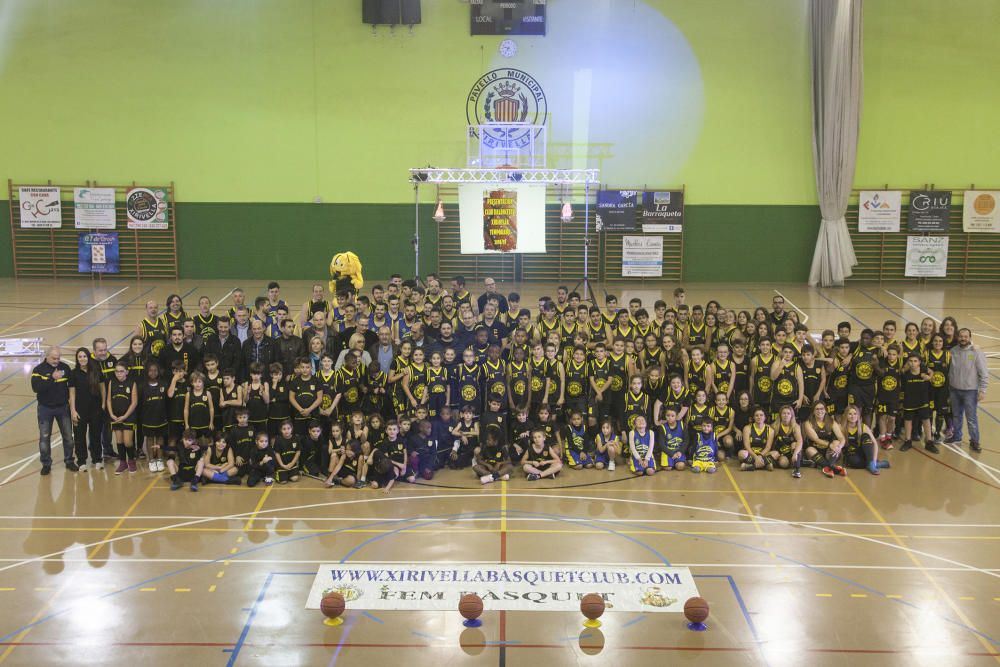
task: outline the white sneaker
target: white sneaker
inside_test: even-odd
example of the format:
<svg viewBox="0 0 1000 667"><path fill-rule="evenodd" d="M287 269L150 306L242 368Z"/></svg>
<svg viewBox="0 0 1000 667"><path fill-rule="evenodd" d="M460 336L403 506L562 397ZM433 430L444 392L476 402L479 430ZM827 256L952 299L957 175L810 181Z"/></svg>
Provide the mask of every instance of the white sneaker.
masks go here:
<svg viewBox="0 0 1000 667"><path fill-rule="evenodd" d="M610 473L610 471L614 471L616 469L616 465L614 461L610 460L608 464L607 469Z"/></svg>
<svg viewBox="0 0 1000 667"><path fill-rule="evenodd" d="M157 459L149 463L150 471L153 472L159 472L163 471L164 467L162 461Z"/></svg>
<svg viewBox="0 0 1000 667"><path fill-rule="evenodd" d="M503 474L500 479L503 481L509 481L510 479L510 475L508 474Z"/></svg>
<svg viewBox="0 0 1000 667"><path fill-rule="evenodd" d="M484 475L480 477L481 484L485 485L494 481L492 475Z"/></svg>
<svg viewBox="0 0 1000 667"><path fill-rule="evenodd" d="M88 468L87 463L83 463L78 466L78 472L86 472Z"/></svg>
<svg viewBox="0 0 1000 667"><path fill-rule="evenodd" d="M101 472L104 468L104 463L102 462L97 462L95 465L95 469Z"/></svg>

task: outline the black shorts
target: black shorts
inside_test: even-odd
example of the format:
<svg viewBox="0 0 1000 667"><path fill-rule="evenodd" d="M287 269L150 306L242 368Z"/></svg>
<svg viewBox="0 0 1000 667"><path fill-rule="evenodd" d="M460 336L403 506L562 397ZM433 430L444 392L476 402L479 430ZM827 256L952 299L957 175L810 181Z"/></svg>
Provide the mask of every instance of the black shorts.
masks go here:
<svg viewBox="0 0 1000 667"><path fill-rule="evenodd" d="M878 401L876 404L876 411L878 414L882 414L890 416L895 416L899 411L899 401L894 401L886 402Z"/></svg>
<svg viewBox="0 0 1000 667"><path fill-rule="evenodd" d="M112 428L112 431L135 431L135 424L131 423L121 422L111 424Z"/></svg>
<svg viewBox="0 0 1000 667"><path fill-rule="evenodd" d="M928 420L930 419L930 407L923 407L912 409L903 409L903 415L904 421L910 422Z"/></svg>
<svg viewBox="0 0 1000 667"><path fill-rule="evenodd" d="M863 469L867 467L867 461L863 451L859 450L858 450L844 454L843 462L846 468Z"/></svg>
<svg viewBox="0 0 1000 667"><path fill-rule="evenodd" d="M166 434L167 425L154 426L144 425L142 426L143 434L145 437L162 439Z"/></svg>
<svg viewBox="0 0 1000 667"><path fill-rule="evenodd" d="M196 474L196 469L193 467L182 467L178 469L177 476L180 481L184 482L188 482L197 481Z"/></svg>
<svg viewBox="0 0 1000 667"><path fill-rule="evenodd" d="M856 388L849 388L848 397L848 403L855 405L865 411L869 412L873 409L875 401L875 395L874 391L863 388Z"/></svg>
<svg viewBox="0 0 1000 667"><path fill-rule="evenodd" d="M170 421L167 426L167 434L168 440L180 443L185 426L183 422L178 422Z"/></svg>
<svg viewBox="0 0 1000 667"><path fill-rule="evenodd" d="M848 395L845 393L835 396L831 396L827 402L827 411L835 415L843 415L848 404Z"/></svg>

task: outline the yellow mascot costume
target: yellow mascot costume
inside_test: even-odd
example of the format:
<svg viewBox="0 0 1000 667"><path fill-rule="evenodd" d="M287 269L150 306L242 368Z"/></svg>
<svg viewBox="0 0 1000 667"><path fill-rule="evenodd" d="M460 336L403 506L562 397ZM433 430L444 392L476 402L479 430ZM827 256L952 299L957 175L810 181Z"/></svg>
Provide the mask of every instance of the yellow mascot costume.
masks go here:
<svg viewBox="0 0 1000 667"><path fill-rule="evenodd" d="M335 299L339 292L349 292L353 294L360 290L364 284L362 273L362 264L355 253L348 251L335 254L332 258L329 269L331 279L329 283L329 288Z"/></svg>

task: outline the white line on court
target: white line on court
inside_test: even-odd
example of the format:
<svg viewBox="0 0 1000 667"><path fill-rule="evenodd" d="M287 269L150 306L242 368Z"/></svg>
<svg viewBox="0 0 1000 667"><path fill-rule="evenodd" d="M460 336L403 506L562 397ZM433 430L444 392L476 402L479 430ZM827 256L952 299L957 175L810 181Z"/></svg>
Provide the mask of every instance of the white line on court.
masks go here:
<svg viewBox="0 0 1000 667"><path fill-rule="evenodd" d="M215 309L217 307L227 298L234 292L236 288L234 287L215 303L211 307L211 309Z"/></svg>
<svg viewBox="0 0 1000 667"><path fill-rule="evenodd" d="M972 457L956 446L952 445L945 445L945 449L954 453L968 460L978 467L997 484L1000 484L1000 480L996 473L1000 473L1000 469L997 468L984 463Z"/></svg>
<svg viewBox="0 0 1000 667"><path fill-rule="evenodd" d="M532 494L518 494L518 498L532 498L591 501L644 505L733 516L780 525L813 529L823 532L847 537L892 549L929 558L994 578L1000 579L999 573L928 552L859 535L844 532L806 522L796 522L727 510L653 501L599 497L560 495ZM88 544L76 544L66 549L20 560L0 568L0 573L20 567L80 550L88 550L94 547L165 531L215 521L219 518L205 518L172 525L148 529L93 542ZM443 500L438 496L401 496L337 501L255 511L226 515L226 519L254 516L259 519L263 515L286 511L359 504L392 502L402 500ZM446 497L450 499L482 498L502 498L506 494L455 494ZM380 520L373 517L372 521L389 525L412 523L413 519L405 518ZM558 517L560 522L590 524L591 518ZM238 560L238 553L214 560Z"/></svg>
<svg viewBox="0 0 1000 667"><path fill-rule="evenodd" d="M919 312L932 319L940 324L942 320L899 295L887 289L883 289L884 292L890 295ZM993 340L1000 340L1000 338L977 332L975 335L981 338L985 338Z"/></svg>
<svg viewBox="0 0 1000 667"><path fill-rule="evenodd" d="M131 287L127 286L98 302L58 325L51 326L37 329L13 333L9 337L22 337L27 334L38 333L61 328L71 323L91 311L106 303Z"/></svg>
<svg viewBox="0 0 1000 667"><path fill-rule="evenodd" d="M146 564L152 563L181 564L214 563L216 559L167 558L126 558L117 557L96 559L76 558L56 558L46 559L41 562L84 563ZM807 565L811 568L865 570L904 571L969 572L967 568L953 567L929 567L882 565L857 565L838 563L832 564L816 563ZM688 563L672 562L671 567L708 568L747 568L798 569L802 566L778 563L721 563L717 562L705 563ZM363 560L351 560L348 564L359 565L379 563L454 565L485 564L497 564L498 560L440 560L426 561L381 559L377 561ZM331 563L331 559L248 559L241 558L230 561L230 565L319 565ZM567 565L598 566L607 565L607 562L571 561L506 561L511 565ZM659 562L615 562L618 566L650 566L663 565ZM0 562L12 562L18 559L0 559ZM988 568L988 572L1000 572L994 568Z"/></svg>
<svg viewBox="0 0 1000 667"><path fill-rule="evenodd" d="M809 319L809 315L804 311L793 303L782 293L775 289L773 291L784 299L786 303L790 305L797 311L802 315L802 324L806 324Z"/></svg>
<svg viewBox="0 0 1000 667"><path fill-rule="evenodd" d="M39 455L37 453L33 453L22 458L17 461L6 465L0 468L0 472L16 466L20 466L15 472L10 475L2 482L0 482L0 486L4 485L10 480L28 464L37 459ZM53 438L51 442L51 447L53 450L57 447L61 446L62 443L61 434Z"/></svg>
<svg viewBox="0 0 1000 667"><path fill-rule="evenodd" d="M892 523L845 521L812 521L809 525L846 526L862 526L881 527L887 525L893 527L950 528L1000 529L1000 524L914 523ZM601 519L601 523L616 523L625 525L634 523L645 524L714 524L747 525L747 520L697 519L629 519L609 518ZM17 520L34 521L38 520L79 521L116 520L122 518L118 515L95 516L91 515L52 515L48 516L0 515L0 520ZM232 519L227 516L206 517L202 515L128 515L127 521L160 520L181 520L230 521L242 523L242 519ZM266 520L313 522L357 522L364 523L379 519L379 517L347 516L339 517L321 517L305 516L297 517L279 516ZM498 516L490 517L449 519L449 523L499 522L502 518ZM525 517L506 517L507 522L518 522L535 523L551 521L545 518ZM413 518L407 520L412 523L439 523L437 519ZM507 498L517 498L520 494L508 492ZM398 497L398 499L412 498L413 496ZM546 496L552 498L559 496Z"/></svg>

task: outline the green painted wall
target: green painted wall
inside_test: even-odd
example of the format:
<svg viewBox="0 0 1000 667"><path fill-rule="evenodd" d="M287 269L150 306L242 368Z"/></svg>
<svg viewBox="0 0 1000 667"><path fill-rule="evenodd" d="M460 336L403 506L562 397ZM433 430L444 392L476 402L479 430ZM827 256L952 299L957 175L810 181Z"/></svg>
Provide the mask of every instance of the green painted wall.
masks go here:
<svg viewBox="0 0 1000 667"><path fill-rule="evenodd" d="M99 0L0 0L0 86L11 93L0 111L0 175L18 181L176 183L181 272L186 278L244 274L250 257L269 266L276 277L315 277L334 249L354 248L371 264L409 267L413 199L405 169L421 164L456 165L464 162L465 98L478 75L498 66L520 67L538 78L548 94L551 166L601 166L603 180L612 186L687 186L689 256L707 248L718 257L720 237L742 253L778 236L792 260L782 266L787 275L746 276L755 279L805 279L818 225L812 170L806 2L792 0L751 3L739 0L556 0L550 4L550 31L545 38L518 38L519 54L508 61L498 56L498 39L469 36L467 4L446 0L423 0L423 25L391 31L362 25L358 0L214 0L210 2ZM993 119L1000 102L1000 46L993 33L1000 22L1000 2L985 0L942 3L937 0L868 0L865 4L865 95L856 182L863 185L993 185L1000 138ZM6 209L0 222L0 276L11 273ZM245 241L245 258L209 256L234 237ZM707 271L688 261L688 279L736 277ZM424 242L425 267L437 264L432 232Z"/></svg>
<svg viewBox="0 0 1000 667"><path fill-rule="evenodd" d="M765 281L782 282L805 282L808 277L819 227L820 214L817 206L726 206L705 205L685 207L684 264L684 280L694 282Z"/></svg>
<svg viewBox="0 0 1000 667"><path fill-rule="evenodd" d="M367 274L381 279L395 271L409 276L415 267L411 242L415 232L413 204L271 204L249 203L184 203L177 206L178 250L181 275L186 278L252 277L262 275L282 279L324 279L332 254L350 249L360 256ZM437 269L437 237L432 206L421 206L421 274ZM235 246L238 252L219 252L223 248Z"/></svg>
<svg viewBox="0 0 1000 667"><path fill-rule="evenodd" d="M1000 86L997 82L1000 69L1000 3L995 0L964 0L955 3L936 0L866 0L864 16L864 100L862 109L860 142L855 180L859 186L889 186L911 187L934 182L938 187L959 188L974 183L982 187L1000 187L997 157L1000 153L1000 134L997 130L997 110L1000 106Z"/></svg>

